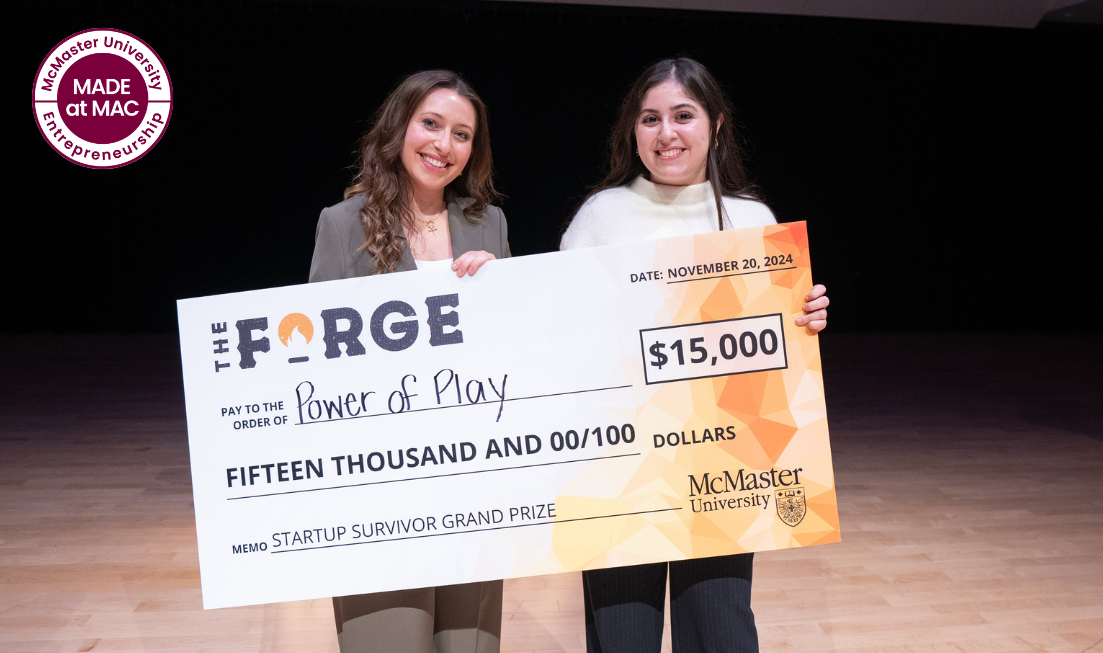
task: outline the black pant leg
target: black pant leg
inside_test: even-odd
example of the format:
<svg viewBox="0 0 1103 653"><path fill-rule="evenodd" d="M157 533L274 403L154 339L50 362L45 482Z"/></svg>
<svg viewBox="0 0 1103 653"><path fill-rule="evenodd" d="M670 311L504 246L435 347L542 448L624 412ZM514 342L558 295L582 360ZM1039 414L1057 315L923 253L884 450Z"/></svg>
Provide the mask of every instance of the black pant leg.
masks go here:
<svg viewBox="0 0 1103 653"><path fill-rule="evenodd" d="M750 605L753 564L753 554L734 555L670 562L672 642L674 653L759 653L757 631Z"/></svg>
<svg viewBox="0 0 1103 653"><path fill-rule="evenodd" d="M662 639L667 563L583 571L584 601L588 653L659 653Z"/></svg>

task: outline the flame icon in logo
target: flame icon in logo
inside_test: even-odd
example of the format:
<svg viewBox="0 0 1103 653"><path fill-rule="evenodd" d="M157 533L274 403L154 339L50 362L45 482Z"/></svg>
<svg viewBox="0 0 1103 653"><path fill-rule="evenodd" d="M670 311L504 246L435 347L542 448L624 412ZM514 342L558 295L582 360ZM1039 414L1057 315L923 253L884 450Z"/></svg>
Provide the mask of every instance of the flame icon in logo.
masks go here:
<svg viewBox="0 0 1103 653"><path fill-rule="evenodd" d="M280 322L277 333L279 339L285 347L290 347L292 343L292 336L296 329L305 340L307 345L311 341L314 333L314 328L310 319L305 315L301 313L291 313L284 317ZM290 357L287 362L292 363L305 362L309 360L309 356Z"/></svg>

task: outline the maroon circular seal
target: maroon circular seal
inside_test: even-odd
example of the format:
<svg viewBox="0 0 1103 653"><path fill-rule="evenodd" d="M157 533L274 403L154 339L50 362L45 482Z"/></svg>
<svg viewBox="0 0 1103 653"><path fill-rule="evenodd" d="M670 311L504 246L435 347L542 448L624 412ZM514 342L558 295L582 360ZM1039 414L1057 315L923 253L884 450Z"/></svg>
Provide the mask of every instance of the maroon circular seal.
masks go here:
<svg viewBox="0 0 1103 653"><path fill-rule="evenodd" d="M171 82L163 62L148 44L133 35L119 30L102 28L78 32L59 43L45 58L35 77L33 91L33 109L40 132L55 151L78 165L93 168L114 168L129 164L147 154L160 139L167 127L172 107Z"/></svg>

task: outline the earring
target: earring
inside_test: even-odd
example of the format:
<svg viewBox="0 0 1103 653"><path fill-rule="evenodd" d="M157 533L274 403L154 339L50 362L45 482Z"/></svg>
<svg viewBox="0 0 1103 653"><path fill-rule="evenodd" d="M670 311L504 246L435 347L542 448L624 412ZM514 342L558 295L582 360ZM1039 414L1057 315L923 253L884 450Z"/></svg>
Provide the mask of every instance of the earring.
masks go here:
<svg viewBox="0 0 1103 653"><path fill-rule="evenodd" d="M714 142L714 145L717 149L719 145L718 142L718 137L717 137Z"/></svg>
<svg viewBox="0 0 1103 653"><path fill-rule="evenodd" d="M639 151L637 147L635 150L635 154L638 156L639 155Z"/></svg>

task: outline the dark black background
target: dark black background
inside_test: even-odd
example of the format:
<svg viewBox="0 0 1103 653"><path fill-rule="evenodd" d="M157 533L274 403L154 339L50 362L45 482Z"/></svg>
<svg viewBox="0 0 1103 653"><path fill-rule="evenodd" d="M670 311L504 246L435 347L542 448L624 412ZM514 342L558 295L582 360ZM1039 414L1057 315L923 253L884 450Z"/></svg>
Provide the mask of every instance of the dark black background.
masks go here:
<svg viewBox="0 0 1103 653"><path fill-rule="evenodd" d="M602 169L605 137L622 94L646 64L682 52L703 61L730 92L749 148L749 166L780 221L809 221L815 276L831 289L831 329L865 331L1098 331L1096 278L1101 214L1096 196L1101 178L1103 29L1095 26L1044 23L1030 30L722 13L503 3L424 4L228 2L15 4L5 10L5 192L2 270L6 283L4 331L174 331L176 298L306 282L318 211L339 201L353 162L352 149L371 112L405 73L442 66L464 73L489 105L496 169L515 255L554 251L562 224ZM159 52L171 75L175 103L167 134L145 158L119 170L90 170L68 163L47 145L35 127L27 95L40 62L54 45L76 31L108 26L136 34Z"/></svg>

